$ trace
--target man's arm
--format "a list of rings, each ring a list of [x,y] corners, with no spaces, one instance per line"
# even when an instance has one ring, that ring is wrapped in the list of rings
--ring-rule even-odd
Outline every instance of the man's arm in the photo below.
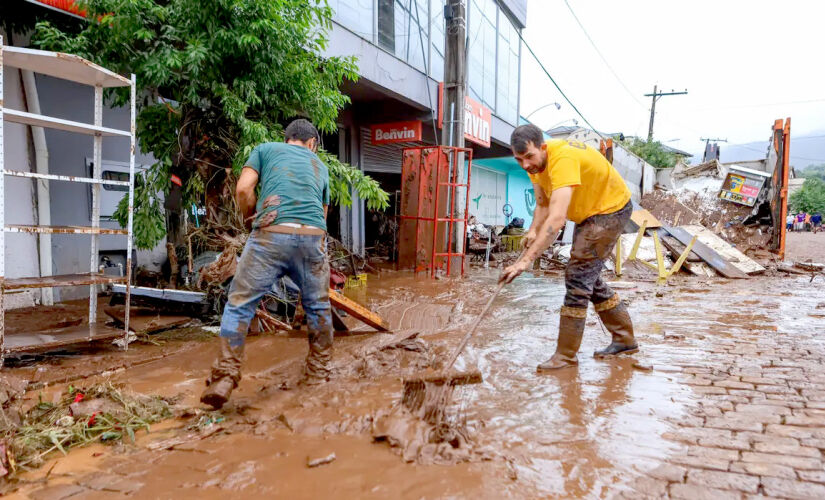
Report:
[[[534,211],[533,218],[529,229],[524,238],[525,247],[530,247],[535,240],[539,231],[550,213],[549,209],[550,201],[542,187],[534,183],[533,184],[534,194],[536,202],[536,207]]]
[[[325,220],[327,220],[328,212],[328,205],[326,204],[323,205],[324,216]]]
[[[245,165],[237,182],[236,191],[236,199],[244,221],[245,226],[250,230],[255,212],[255,208],[257,200],[255,191],[259,177],[258,173],[251,167]]]
[[[536,239],[528,248],[518,261],[504,270],[498,281],[508,283],[528,268],[531,262],[541,255],[553,242],[566,221],[567,211],[571,200],[574,187],[568,186],[554,190],[551,195],[548,208],[548,214],[538,231]]]

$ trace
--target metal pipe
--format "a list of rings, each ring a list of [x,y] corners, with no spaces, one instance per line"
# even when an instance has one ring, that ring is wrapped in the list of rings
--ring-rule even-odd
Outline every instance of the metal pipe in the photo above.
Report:
[[[49,154],[44,129],[36,126],[30,126],[35,154],[36,174],[49,175]],[[50,210],[50,194],[49,181],[44,179],[36,179],[38,225],[45,226],[51,225]],[[41,115],[39,99],[34,73],[29,70],[20,70],[28,113]],[[40,276],[53,276],[51,234],[42,232],[39,236],[39,258]],[[40,290],[41,296],[41,304],[46,305],[54,305],[53,288],[45,288]]]

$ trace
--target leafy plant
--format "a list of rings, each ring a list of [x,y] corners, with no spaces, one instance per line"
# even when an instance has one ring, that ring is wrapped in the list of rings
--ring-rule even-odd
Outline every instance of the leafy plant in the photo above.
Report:
[[[136,73],[139,90],[138,138],[142,151],[151,153],[156,160],[136,188],[134,223],[136,247],[153,248],[167,232],[171,241],[181,242],[174,223],[167,227],[159,195],[168,192],[170,175],[176,175],[183,182],[183,207],[199,202],[207,205],[207,212],[216,218],[222,210],[208,208],[227,204],[226,198],[232,196],[227,176],[239,172],[255,144],[282,139],[282,123],[291,117],[306,116],[322,131],[334,132],[338,113],[350,100],[338,90],[343,81],[358,79],[355,57],[322,57],[333,12],[324,0],[105,0],[75,0],[89,20],[74,31],[45,22],[37,23],[33,40],[40,48],[75,53],[121,74]],[[374,180],[328,154],[320,152],[330,169],[332,199],[343,206],[351,203],[351,188],[373,208],[386,208],[389,197]],[[106,94],[112,105],[123,105],[129,102],[128,89],[117,89]],[[125,200],[114,215],[125,226],[127,212]]]
[[[792,212],[821,213],[825,213],[825,181],[816,177],[809,177],[804,182],[802,188],[792,194],[789,199],[789,207]]]
[[[814,165],[812,164],[803,169],[799,169],[798,172],[799,176],[805,178],[817,178],[825,180],[825,164]]]
[[[655,168],[670,168],[675,166],[677,162],[682,156],[669,151],[658,141],[647,142],[638,138],[628,138],[619,142],[627,149],[644,160]]]

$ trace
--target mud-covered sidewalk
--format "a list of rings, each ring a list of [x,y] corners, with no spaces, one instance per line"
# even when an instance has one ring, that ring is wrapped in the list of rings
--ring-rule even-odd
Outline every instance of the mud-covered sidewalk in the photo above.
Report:
[[[137,444],[97,445],[58,455],[11,486],[21,498],[311,498],[334,495],[340,498],[502,498],[614,498],[744,498],[755,494],[785,498],[825,498],[825,288],[821,278],[759,278],[737,281],[675,277],[666,287],[639,281],[617,291],[628,301],[643,351],[633,357],[601,362],[590,355],[609,341],[591,309],[578,367],[540,376],[534,367],[553,353],[563,290],[561,275],[524,276],[505,289],[458,364],[481,369],[485,382],[456,390],[452,418],[466,426],[472,449],[437,456],[390,447],[387,442],[374,442],[376,423],[400,401],[403,377],[432,365],[455,346],[494,289],[497,271],[476,271],[467,280],[427,280],[392,272],[370,277],[368,288],[352,297],[371,306],[392,322],[394,334],[363,332],[336,338],[334,380],[320,387],[296,387],[306,346],[305,337],[284,334],[250,337],[243,381],[231,404],[220,412],[205,412],[196,402],[218,343],[208,333],[192,330],[169,332],[152,338],[161,345],[139,344],[124,353],[111,349],[51,359],[8,370],[42,388],[28,392],[28,399],[48,398],[70,383],[80,385],[110,378],[142,393],[177,397],[176,416],[137,436]],[[308,468],[308,461],[335,453],[332,463]]]

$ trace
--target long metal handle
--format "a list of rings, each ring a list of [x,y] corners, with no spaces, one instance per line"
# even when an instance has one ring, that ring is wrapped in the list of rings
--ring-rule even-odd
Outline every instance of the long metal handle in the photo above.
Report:
[[[494,292],[490,297],[484,308],[469,331],[464,337],[454,352],[449,362],[444,369],[445,372],[451,368],[461,353],[480,324],[480,323],[490,308],[493,302],[506,283],[503,282],[499,284]]]

